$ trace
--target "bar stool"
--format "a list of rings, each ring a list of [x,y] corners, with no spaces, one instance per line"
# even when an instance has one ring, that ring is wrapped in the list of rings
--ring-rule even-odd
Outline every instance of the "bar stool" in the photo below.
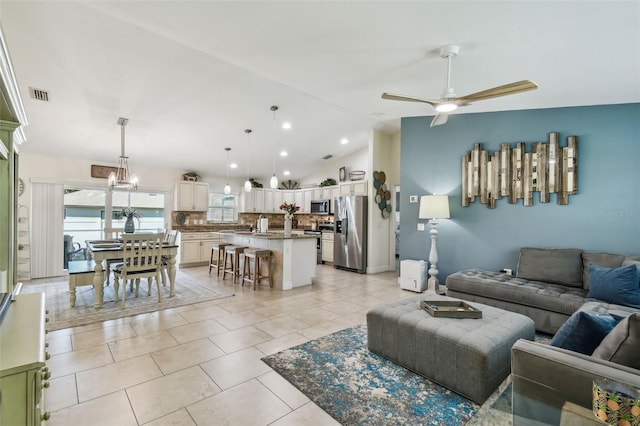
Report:
[[[243,286],[245,281],[254,284],[254,291],[261,280],[268,279],[270,288],[273,288],[273,283],[271,259],[271,250],[255,248],[244,249],[243,255],[242,278],[242,284]],[[263,275],[262,269],[266,260],[267,265],[268,275]],[[251,273],[251,262],[252,258],[254,263],[253,272],[253,277]]]
[[[218,243],[212,243],[211,255],[210,259],[209,272],[210,275],[212,268],[216,268],[217,272],[218,277],[221,269],[225,270],[224,269],[224,264],[220,267],[221,263],[225,260],[225,247],[232,245],[231,243],[223,242]],[[217,261],[214,264],[214,258]]]
[[[239,256],[249,247],[245,246],[228,245],[224,249],[224,260],[223,281],[228,273],[232,274],[232,280],[235,285],[237,278],[240,274]]]

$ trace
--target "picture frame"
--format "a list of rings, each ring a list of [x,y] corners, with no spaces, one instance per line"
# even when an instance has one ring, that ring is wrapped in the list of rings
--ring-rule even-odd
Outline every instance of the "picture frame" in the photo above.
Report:
[[[339,179],[341,182],[346,181],[346,167],[341,167],[339,170]]]
[[[109,176],[111,172],[117,173],[118,168],[116,167],[96,165],[91,165],[91,177],[95,178],[99,178],[108,179]]]

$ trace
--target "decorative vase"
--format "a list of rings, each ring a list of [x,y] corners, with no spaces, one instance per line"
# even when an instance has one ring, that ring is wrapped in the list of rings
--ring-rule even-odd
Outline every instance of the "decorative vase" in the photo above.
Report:
[[[292,233],[292,219],[290,218],[284,220],[284,236],[287,237],[291,237]]]
[[[135,232],[135,228],[134,223],[133,216],[129,216],[131,217],[127,217],[125,224],[124,231],[126,233],[133,233]]]

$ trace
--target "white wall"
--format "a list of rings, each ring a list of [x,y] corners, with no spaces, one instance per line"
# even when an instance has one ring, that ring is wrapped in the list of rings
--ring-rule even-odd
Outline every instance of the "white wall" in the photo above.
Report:
[[[368,255],[367,272],[376,273],[395,269],[395,258],[394,245],[395,241],[394,226],[394,216],[392,212],[387,218],[383,217],[380,209],[375,201],[376,190],[373,175],[373,171],[384,171],[386,178],[385,183],[392,196],[389,201],[395,210],[395,198],[394,185],[399,184],[399,147],[400,139],[398,135],[390,135],[373,130],[369,144],[368,154],[371,173],[369,180],[369,210]]]
[[[327,160],[326,166],[301,179],[299,183],[302,185],[319,184],[327,178],[332,178],[339,182],[339,169],[342,167],[346,167],[348,181],[348,171],[361,170],[366,171],[365,179],[371,179],[368,163],[368,146],[347,156],[337,159],[333,159]]]

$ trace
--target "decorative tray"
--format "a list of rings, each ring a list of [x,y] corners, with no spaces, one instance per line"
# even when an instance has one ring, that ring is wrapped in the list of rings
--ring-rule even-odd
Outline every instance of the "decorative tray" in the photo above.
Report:
[[[428,313],[434,317],[459,318],[469,318],[476,319],[482,317],[482,311],[481,311],[466,303],[464,301],[456,300],[447,301],[443,300],[431,301],[424,300],[420,302],[421,308],[428,312]]]

